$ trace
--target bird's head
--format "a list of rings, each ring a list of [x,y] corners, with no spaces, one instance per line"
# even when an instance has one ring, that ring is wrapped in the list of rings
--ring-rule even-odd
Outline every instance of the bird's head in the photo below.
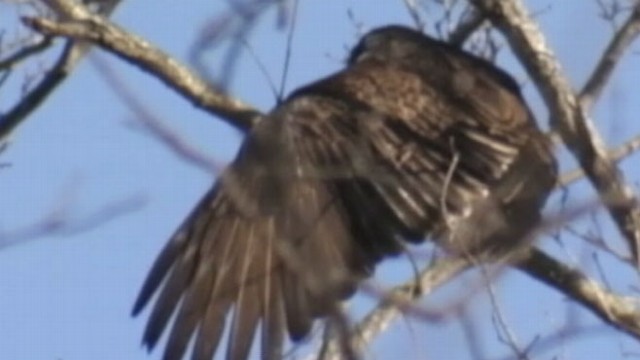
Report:
[[[420,32],[411,28],[399,25],[390,25],[388,26],[380,27],[372,30],[363,36],[350,53],[348,60],[349,65],[359,62],[365,59],[378,58],[387,60],[392,58],[399,59],[406,58],[412,51],[416,49],[415,45],[431,40]]]
[[[422,69],[423,74],[435,72],[439,73],[456,71],[460,67],[456,63],[465,62],[476,67],[477,71],[489,72],[499,82],[515,94],[520,94],[519,86],[512,77],[488,61],[465,51],[457,46],[433,38],[417,30],[402,25],[389,25],[374,29],[365,34],[351,51],[348,61],[348,66],[365,61],[377,61],[392,64],[396,66],[405,66],[410,69]]]

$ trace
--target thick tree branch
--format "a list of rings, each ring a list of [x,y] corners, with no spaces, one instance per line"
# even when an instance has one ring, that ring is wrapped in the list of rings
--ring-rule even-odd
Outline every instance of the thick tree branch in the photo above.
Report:
[[[59,19],[74,19],[90,17],[91,15],[88,9],[83,6],[80,1],[66,0],[42,0],[51,10],[55,12]]]
[[[143,39],[127,32],[117,26],[98,16],[90,15],[83,19],[58,22],[42,18],[27,18],[23,20],[26,25],[45,35],[54,36],[62,36],[92,43],[116,55],[130,63],[155,76],[190,101],[197,107],[222,118],[232,125],[244,131],[250,128],[259,118],[260,113],[246,104],[215,89],[185,67],[180,64],[167,54],[156,48]]]
[[[559,64],[545,40],[536,23],[530,18],[521,0],[471,0],[504,34],[511,46],[538,88],[550,110],[552,127],[558,130],[565,144],[577,159],[587,175],[598,191],[602,201],[608,209],[619,229],[628,242],[637,265],[640,260],[638,249],[640,245],[640,208],[636,197],[630,187],[625,184],[624,177],[618,170],[615,163],[608,156],[606,148],[569,83],[563,75]]]
[[[573,269],[558,261],[541,251],[534,248],[528,254],[516,267],[533,277],[553,287],[566,295],[571,299],[582,304],[605,322],[623,331],[633,337],[640,340],[640,319],[639,302],[637,298],[620,296],[609,291],[577,270]]]

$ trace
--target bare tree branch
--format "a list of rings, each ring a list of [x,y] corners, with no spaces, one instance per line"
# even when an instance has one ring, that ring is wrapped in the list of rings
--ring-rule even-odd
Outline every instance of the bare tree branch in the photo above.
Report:
[[[640,136],[636,136],[626,142],[620,146],[614,149],[608,151],[608,155],[611,160],[617,162],[631,155],[640,149]],[[583,177],[585,174],[584,170],[579,168],[564,174],[558,179],[558,186],[565,186]]]
[[[640,244],[640,207],[633,191],[625,182],[623,176],[608,156],[606,148],[594,125],[581,105],[579,99],[562,73],[560,65],[550,49],[537,25],[529,15],[521,0],[471,0],[504,34],[516,54],[535,83],[550,110],[552,126],[558,130],[564,142],[576,158],[599,193],[600,197],[628,243],[637,266],[640,266],[639,248]],[[634,11],[639,11],[639,3]]]
[[[492,282],[492,278],[483,265],[480,269],[485,279],[487,291],[493,313],[492,316],[495,330],[499,340],[508,346],[514,355],[516,357],[520,360],[531,360],[527,353],[528,349],[522,347],[514,332],[508,324],[499,302]]]
[[[213,175],[219,176],[224,169],[224,165],[210,158],[196,148],[174,131],[168,128],[160,118],[147,106],[142,102],[119,75],[104,61],[97,56],[92,59],[95,66],[99,69],[99,73],[102,78],[112,89],[114,94],[135,114],[136,118],[151,134],[156,139],[166,146],[182,159]]]
[[[571,268],[554,259],[540,250],[532,249],[527,256],[517,266],[520,270],[558,290],[573,300],[580,303],[589,309],[606,323],[621,330],[631,336],[640,340],[640,322],[639,299],[631,297],[622,296],[612,293],[576,269]]]
[[[277,14],[276,27],[282,29],[295,19],[294,11],[295,2],[290,0],[227,0],[230,9],[208,20],[196,36],[196,38],[189,51],[189,58],[199,75],[222,91],[226,90],[238,67],[239,61],[243,48],[248,48],[247,39],[256,28],[263,15],[275,6]],[[221,53],[216,53],[221,63],[217,71],[213,71],[210,59],[206,56],[208,52],[221,46],[224,41],[229,41],[229,47]]]
[[[590,110],[592,106],[597,100],[608,81],[615,67],[631,44],[637,37],[640,32],[640,6],[637,5],[623,25],[615,34],[601,57],[599,62],[580,93],[579,98],[582,105],[585,110]]]
[[[4,59],[0,59],[0,70],[4,71],[8,70],[17,64],[32,56],[41,52],[47,49],[51,46],[52,42],[50,37],[43,37],[33,44],[25,47],[21,48],[13,54]]]
[[[16,128],[36,109],[45,101],[48,97],[63,81],[76,65],[75,59],[79,58],[71,55],[78,49],[74,46],[73,41],[69,41],[65,46],[65,48],[52,69],[48,70],[40,82],[33,88],[12,108],[4,114],[0,114],[0,140],[3,140]]]
[[[0,141],[4,139],[47,99],[50,94],[60,85],[73,70],[86,54],[90,48],[89,44],[76,42],[72,39],[68,39],[61,54],[53,67],[47,71],[42,80],[21,99],[14,107],[4,114],[0,114]],[[121,0],[105,0],[105,5],[99,9],[103,15],[108,16],[113,12]],[[43,42],[45,45],[50,42],[49,37],[45,35],[45,39]],[[37,52],[41,49],[36,48],[29,52]],[[80,5],[75,5],[90,13]],[[97,17],[99,15],[90,15]]]
[[[67,216],[68,209],[68,204],[62,204],[67,206],[55,207],[43,217],[32,224],[20,229],[14,230],[10,232],[0,232],[0,250],[10,246],[23,243],[28,240],[33,240],[45,236],[69,236],[94,229],[122,216],[127,215],[142,208],[147,202],[146,196],[138,195],[133,196],[109,203],[96,210],[77,219],[73,219]]]
[[[424,32],[426,25],[426,21],[422,17],[416,1],[414,0],[402,0],[404,5],[413,21],[416,28]]]
[[[520,257],[515,267],[561,292],[571,299],[583,305],[608,324],[619,329],[635,338],[640,339],[640,322],[639,299],[622,296],[611,292],[586,276],[577,269],[573,269],[535,248],[531,248]],[[384,295],[378,306],[353,328],[350,341],[353,348],[360,353],[377,336],[386,330],[398,316],[404,312],[412,313],[415,309],[414,302],[450,280],[470,266],[470,262],[461,258],[445,258],[424,270],[420,275],[417,287],[415,281],[410,281],[395,287]],[[329,345],[328,350],[322,359],[340,359],[339,340],[334,338]]]
[[[68,19],[85,18],[91,15],[89,10],[83,6],[81,2],[70,0],[42,0],[49,8],[55,12],[59,19]]]
[[[470,266],[470,262],[462,258],[446,258],[436,262],[431,266],[422,271],[417,281],[413,279],[395,287],[384,294],[379,304],[358,324],[354,328],[350,339],[352,348],[360,353],[377,336],[386,330],[398,316],[412,306],[413,302],[430,293],[459,274]],[[339,339],[333,338],[328,346],[328,351],[326,351],[322,360],[340,359],[340,348]],[[368,292],[377,293],[372,288]]]
[[[260,113],[256,110],[240,101],[224,94],[208,84],[195,74],[162,51],[154,47],[143,39],[127,32],[103,18],[89,14],[86,18],[57,22],[42,18],[23,18],[24,23],[28,26],[43,34],[51,36],[63,36],[92,43],[114,54],[128,62],[155,76],[188,100],[197,107],[221,118],[237,128],[244,131],[250,128],[259,118]]]
[[[466,41],[468,37],[481,27],[485,23],[486,19],[484,15],[480,12],[473,9],[468,12],[468,13],[456,27],[449,35],[448,41],[455,45],[460,46]]]

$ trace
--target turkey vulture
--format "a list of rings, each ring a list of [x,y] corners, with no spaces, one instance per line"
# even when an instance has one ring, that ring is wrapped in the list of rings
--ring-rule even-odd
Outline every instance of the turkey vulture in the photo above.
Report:
[[[166,360],[182,359],[190,340],[194,339],[193,360],[211,359],[218,348],[225,329],[229,330],[226,359],[247,359],[256,332],[259,328],[263,359],[281,359],[285,334],[294,342],[308,336],[314,319],[332,314],[336,303],[353,294],[359,281],[371,275],[378,261],[401,252],[404,242],[418,242],[430,237],[451,253],[460,255],[492,253],[512,247],[538,222],[542,207],[555,182],[556,166],[549,143],[537,127],[514,79],[491,63],[403,26],[388,26],[368,32],[353,49],[345,69],[293,92],[249,132],[236,158],[175,233],[156,260],[133,308],[136,315],[158,293],[142,342],[150,349],[154,347],[172,316],[176,313],[164,354]]]

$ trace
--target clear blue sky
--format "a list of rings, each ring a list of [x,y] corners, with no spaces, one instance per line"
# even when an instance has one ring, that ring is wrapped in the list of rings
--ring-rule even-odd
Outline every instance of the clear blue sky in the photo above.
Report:
[[[160,350],[148,355],[139,344],[148,312],[135,319],[129,317],[132,303],[153,259],[179,223],[212,182],[211,174],[183,162],[162,144],[136,128],[134,115],[118,99],[87,60],[72,76],[13,136],[10,148],[0,155],[0,161],[12,164],[0,170],[0,241],[20,241],[0,250],[0,358],[36,360],[129,359],[158,359]],[[340,67],[348,49],[355,41],[357,32],[347,13],[349,8],[366,29],[388,23],[412,23],[401,1],[303,1],[299,8],[287,90],[321,77]],[[153,78],[101,52],[96,52],[118,72],[145,103],[179,134],[215,160],[230,161],[242,137],[216,119],[197,110]],[[546,1],[529,1],[536,11],[550,42],[575,86],[580,88],[611,33],[609,27],[599,19],[593,1]],[[187,2],[157,1],[152,8],[147,2],[125,1],[114,16],[116,22],[186,62],[188,49],[206,20],[226,9],[220,2],[203,0]],[[508,321],[523,346],[565,322],[567,302],[553,290],[512,271],[498,281],[499,295]],[[370,351],[371,358],[453,359],[466,359],[469,353],[458,321],[434,324],[400,321]],[[626,57],[606,91],[596,114],[597,123],[608,143],[616,145],[640,132],[640,60],[640,44],[635,44],[635,54]],[[541,358],[619,358],[626,352],[640,352],[640,345],[604,326],[596,335],[567,343],[542,354]],[[67,220],[81,220],[108,205],[134,199],[140,205],[131,211],[87,231],[22,239],[25,232],[58,209]],[[281,76],[287,33],[275,30],[276,19],[273,11],[264,16],[248,41],[277,84]],[[243,54],[230,92],[265,111],[274,105],[274,97],[262,73],[248,54]],[[476,322],[486,354],[495,359],[510,353],[508,347],[498,340],[488,310],[486,295],[475,298],[471,317]],[[604,255],[601,260],[608,279],[616,291],[627,292],[638,278]],[[568,250],[562,250],[551,239],[543,238],[544,246],[568,262],[578,262],[581,242],[565,235],[562,240]],[[399,278],[409,268],[405,260],[397,260],[382,269],[385,280]],[[530,83],[525,90],[538,117],[546,124],[548,117]],[[605,237],[621,250],[626,250],[604,215],[599,217]],[[624,163],[625,174],[638,185],[640,160],[637,155]],[[520,79],[525,79],[522,69],[505,53],[499,62]],[[15,7],[0,2],[0,24],[16,19]],[[594,195],[584,181],[571,194],[571,200],[580,201]],[[5,87],[0,94],[0,109],[6,110],[14,98]],[[437,293],[429,303],[442,304],[456,289]],[[581,309],[576,313],[587,324],[598,325],[598,321]],[[36,70],[19,68],[14,75],[18,85],[24,74]],[[351,306],[359,314],[366,302],[356,301]],[[213,70],[219,53],[210,54]],[[550,209],[558,208],[557,201],[550,201]]]

